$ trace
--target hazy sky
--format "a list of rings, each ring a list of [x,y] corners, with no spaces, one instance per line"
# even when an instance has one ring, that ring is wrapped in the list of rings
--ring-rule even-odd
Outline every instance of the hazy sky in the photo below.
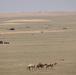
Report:
[[[71,10],[75,11],[76,9],[76,0],[0,0],[0,12],[32,12],[37,11],[35,12],[40,11],[56,11],[61,10],[59,11],[66,10]]]

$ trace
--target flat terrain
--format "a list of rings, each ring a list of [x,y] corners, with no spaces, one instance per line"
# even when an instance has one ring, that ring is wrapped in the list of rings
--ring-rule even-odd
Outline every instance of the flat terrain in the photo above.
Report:
[[[41,11],[38,15],[38,13],[33,13],[29,14],[25,13],[6,13],[0,13],[0,41],[7,42],[9,42],[9,44],[0,44],[0,75],[76,75],[76,15],[75,11],[73,14],[72,11],[69,15],[69,12],[65,13],[57,13],[56,15],[56,12],[48,13],[41,13]],[[48,69],[33,71],[27,71],[26,69],[28,64],[33,63],[33,64],[44,63],[50,63],[48,62],[55,63],[56,61],[57,65],[55,65],[53,71],[52,69]],[[10,30],[10,28],[14,28],[16,30]]]

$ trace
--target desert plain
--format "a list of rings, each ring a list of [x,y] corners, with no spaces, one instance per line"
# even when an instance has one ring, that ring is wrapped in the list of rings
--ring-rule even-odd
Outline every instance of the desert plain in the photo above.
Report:
[[[30,12],[32,13],[26,12],[8,13],[0,13],[0,41],[7,42],[9,42],[9,44],[0,44],[0,75],[76,75],[76,11],[63,11],[59,12],[55,11],[56,12]],[[48,62],[53,63],[57,62],[56,63],[58,64],[53,67],[53,71],[52,69],[47,69],[46,71],[45,67],[43,70],[29,71],[30,70],[26,71],[27,65],[31,63],[36,65],[39,63],[50,63]],[[14,30],[9,29],[11,28],[14,28]]]

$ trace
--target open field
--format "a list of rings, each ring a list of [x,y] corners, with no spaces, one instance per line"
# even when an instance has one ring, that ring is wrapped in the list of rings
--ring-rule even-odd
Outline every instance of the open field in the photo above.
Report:
[[[0,75],[76,75],[76,12],[70,12],[70,15],[69,12],[65,14],[66,13],[60,13],[56,14],[56,12],[52,14],[43,13],[43,16],[42,13],[36,13],[32,15],[29,13],[27,16],[26,13],[21,13],[17,14],[13,13],[9,15],[8,13],[6,14],[4,14],[0,13],[0,41],[10,42],[8,43],[10,44],[0,44]],[[33,71],[26,71],[26,69],[27,65],[31,63],[35,64],[42,63],[49,63],[49,62],[53,63],[57,62],[57,65],[55,65],[53,71],[52,69],[48,69]],[[15,28],[15,30],[10,30],[10,28]],[[45,15],[46,14],[48,15]]]

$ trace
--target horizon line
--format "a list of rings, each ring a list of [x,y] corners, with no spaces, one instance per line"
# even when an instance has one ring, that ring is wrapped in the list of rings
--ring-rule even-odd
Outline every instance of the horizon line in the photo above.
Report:
[[[55,10],[51,11],[32,11],[28,12],[26,11],[22,11],[16,12],[18,11],[12,12],[0,12],[1,13],[41,13],[54,12],[76,12],[76,10],[58,10],[54,11]]]

